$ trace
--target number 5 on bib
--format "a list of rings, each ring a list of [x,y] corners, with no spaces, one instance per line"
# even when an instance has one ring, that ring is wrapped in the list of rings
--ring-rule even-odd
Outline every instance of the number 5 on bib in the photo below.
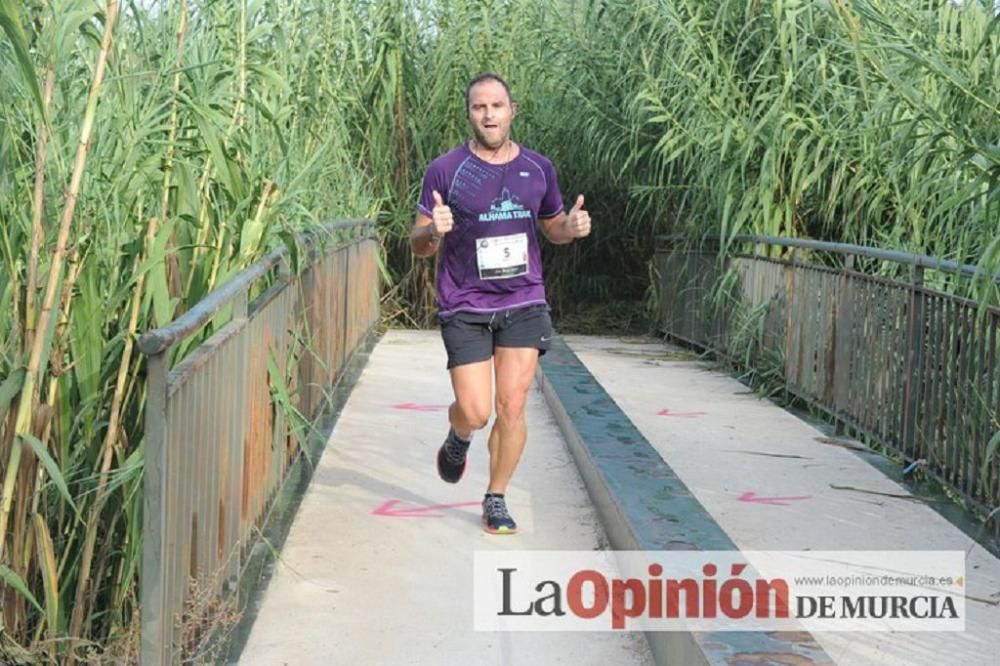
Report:
[[[528,274],[529,268],[527,237],[526,233],[512,234],[514,235],[482,238],[477,240],[477,259],[480,278],[484,280],[504,279]]]

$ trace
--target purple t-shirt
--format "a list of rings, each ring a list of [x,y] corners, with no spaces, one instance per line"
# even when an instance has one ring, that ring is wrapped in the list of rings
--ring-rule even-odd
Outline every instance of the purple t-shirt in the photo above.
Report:
[[[425,175],[418,208],[424,215],[431,216],[434,203],[432,192],[436,190],[453,212],[454,226],[443,238],[437,280],[439,317],[461,312],[487,313],[546,303],[537,226],[539,218],[551,218],[562,212],[563,203],[554,168],[547,158],[522,146],[517,157],[504,165],[491,164],[474,155],[467,143],[433,160]]]

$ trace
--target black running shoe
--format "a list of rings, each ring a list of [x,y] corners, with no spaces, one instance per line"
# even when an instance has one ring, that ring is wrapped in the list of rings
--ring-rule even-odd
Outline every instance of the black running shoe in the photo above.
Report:
[[[440,478],[449,483],[457,483],[463,476],[467,462],[467,453],[470,443],[459,439],[452,428],[437,454],[437,468]]]
[[[483,513],[482,519],[484,530],[489,533],[494,534],[513,534],[517,532],[517,527],[515,522],[510,515],[507,509],[504,496],[500,494],[491,494],[487,493],[482,503]]]

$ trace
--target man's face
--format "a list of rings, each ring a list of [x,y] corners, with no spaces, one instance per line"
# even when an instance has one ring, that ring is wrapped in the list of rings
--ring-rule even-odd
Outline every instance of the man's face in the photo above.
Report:
[[[516,107],[512,103],[504,86],[496,80],[488,79],[473,86],[469,93],[468,117],[478,143],[487,148],[496,150],[505,144],[510,134],[510,128]]]

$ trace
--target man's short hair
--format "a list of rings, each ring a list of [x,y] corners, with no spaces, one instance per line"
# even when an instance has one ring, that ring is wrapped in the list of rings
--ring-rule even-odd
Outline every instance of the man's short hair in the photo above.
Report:
[[[501,84],[507,93],[509,101],[513,101],[510,88],[506,81],[499,75],[491,72],[487,72],[479,74],[475,77],[467,84],[465,97],[466,101],[466,110],[467,114],[471,101],[471,89],[476,85],[485,81],[495,81]]]

